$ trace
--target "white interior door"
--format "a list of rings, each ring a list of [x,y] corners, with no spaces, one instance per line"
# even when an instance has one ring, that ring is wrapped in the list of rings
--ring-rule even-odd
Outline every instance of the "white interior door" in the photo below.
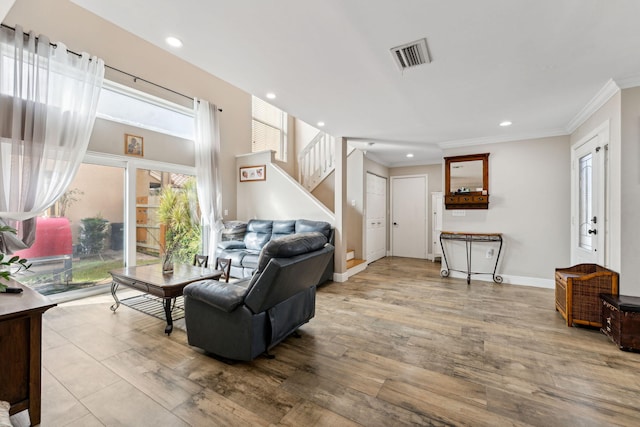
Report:
[[[386,211],[387,189],[387,179],[367,172],[366,188],[367,192],[366,197],[366,261],[370,263],[386,256],[386,250],[387,220]]]
[[[427,259],[427,175],[421,176],[391,177],[392,213],[392,254],[396,256]]]
[[[580,142],[573,147],[572,164],[572,264],[587,263],[593,263],[605,265],[605,248],[606,226],[605,209],[606,193],[606,138],[603,130],[595,135],[591,135],[584,143]],[[606,133],[608,137],[608,127]]]

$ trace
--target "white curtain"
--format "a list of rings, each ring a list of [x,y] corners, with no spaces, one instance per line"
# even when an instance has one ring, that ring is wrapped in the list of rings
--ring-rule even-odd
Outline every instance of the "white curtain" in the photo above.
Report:
[[[69,53],[64,45],[59,42],[55,48],[45,36],[26,35],[19,26],[14,30],[2,26],[0,35],[0,218],[22,221],[31,219],[49,207],[63,194],[75,175],[86,151],[95,120],[96,110],[104,74],[104,62],[97,58]],[[33,236],[35,219],[22,223],[22,232]],[[28,236],[23,236],[29,246]]]
[[[204,100],[195,100],[194,104],[195,116],[195,150],[196,170],[197,192],[202,216],[204,224],[202,237],[204,253],[209,256],[210,267],[214,267],[216,249],[220,232],[222,228],[222,197],[220,187],[220,177],[218,165],[218,161],[220,150],[220,142],[218,118],[218,109]]]

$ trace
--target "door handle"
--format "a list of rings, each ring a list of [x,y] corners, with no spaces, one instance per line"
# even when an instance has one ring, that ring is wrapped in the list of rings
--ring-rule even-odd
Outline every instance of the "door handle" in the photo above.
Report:
[[[588,234],[592,234],[595,235],[597,234],[597,230],[595,229],[590,229],[592,230],[588,230]]]

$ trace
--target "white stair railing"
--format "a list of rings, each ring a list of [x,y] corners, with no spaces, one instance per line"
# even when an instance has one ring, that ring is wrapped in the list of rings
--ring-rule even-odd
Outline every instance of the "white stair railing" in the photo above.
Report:
[[[299,175],[298,179],[301,185],[309,191],[315,189],[333,170],[335,166],[334,147],[334,138],[321,130],[302,151],[298,157],[299,171]]]

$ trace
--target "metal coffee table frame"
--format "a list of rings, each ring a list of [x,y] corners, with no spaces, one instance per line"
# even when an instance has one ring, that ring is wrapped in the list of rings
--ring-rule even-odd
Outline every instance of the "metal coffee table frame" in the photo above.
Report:
[[[217,270],[184,264],[176,265],[172,273],[163,274],[161,264],[149,265],[123,268],[110,271],[112,278],[111,293],[115,302],[110,308],[114,313],[121,303],[116,294],[119,284],[162,298],[167,324],[165,328],[165,334],[170,335],[173,329],[172,304],[176,297],[182,295],[184,287],[189,284],[197,281],[210,279],[218,280],[224,272]]]

